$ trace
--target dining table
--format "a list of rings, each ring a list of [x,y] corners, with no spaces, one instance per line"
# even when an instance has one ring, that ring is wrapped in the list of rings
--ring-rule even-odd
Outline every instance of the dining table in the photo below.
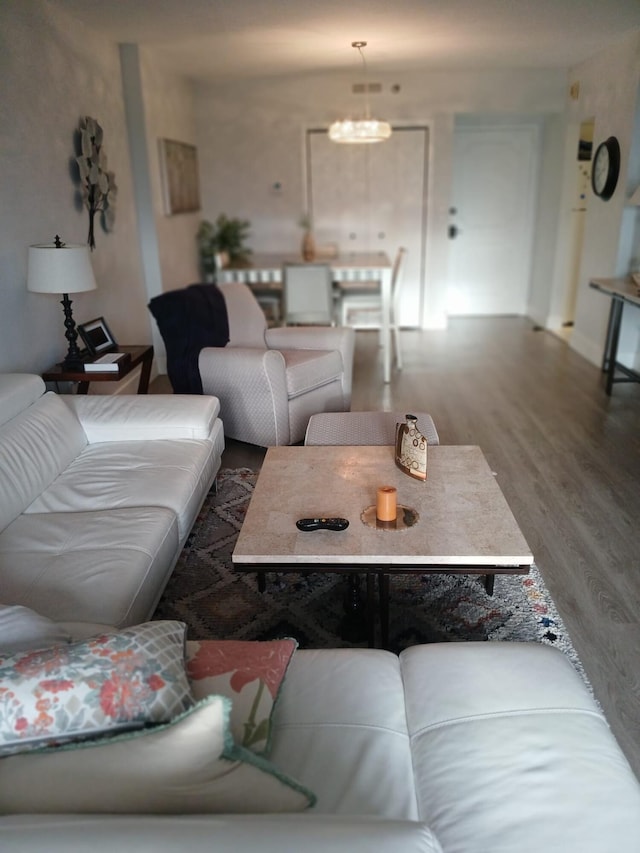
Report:
[[[317,257],[309,263],[326,263],[331,267],[332,277],[335,282],[373,281],[379,283],[381,300],[381,321],[380,338],[383,362],[383,381],[389,384],[391,377],[391,337],[390,332],[392,264],[386,252],[350,252],[328,257]],[[282,292],[282,269],[286,263],[305,263],[299,254],[282,252],[256,253],[251,254],[249,260],[237,265],[231,265],[218,270],[216,274],[218,283],[243,282],[253,289],[262,293],[266,290]]]

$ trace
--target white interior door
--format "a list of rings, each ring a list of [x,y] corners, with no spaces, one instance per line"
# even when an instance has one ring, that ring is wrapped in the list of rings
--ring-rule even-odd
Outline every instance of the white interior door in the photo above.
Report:
[[[449,280],[447,294],[447,311],[451,315],[526,314],[531,268],[531,252],[537,195],[538,129],[534,124],[513,126],[481,127],[457,127],[454,135],[453,190],[450,212],[450,237]]]
[[[372,145],[345,145],[331,142],[325,131],[309,130],[307,137],[308,192],[315,237],[317,245],[335,244],[340,252],[359,251],[385,251],[392,260],[401,245],[408,249],[402,289],[400,323],[404,326],[417,326],[422,313],[425,256],[428,131],[426,127],[395,128],[390,140]]]

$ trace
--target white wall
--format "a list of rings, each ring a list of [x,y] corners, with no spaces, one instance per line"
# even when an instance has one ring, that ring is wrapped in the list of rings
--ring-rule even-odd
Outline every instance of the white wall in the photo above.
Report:
[[[304,134],[307,127],[327,126],[334,119],[362,109],[362,96],[351,95],[351,83],[362,81],[356,66],[353,75],[333,74],[245,81],[220,87],[200,86],[196,91],[197,129],[205,218],[214,219],[220,212],[249,219],[252,224],[251,247],[255,250],[281,249],[297,252],[301,237],[297,223],[304,206]],[[451,185],[453,127],[455,114],[512,115],[558,115],[564,111],[566,72],[557,70],[493,72],[405,73],[383,78],[370,69],[370,79],[383,83],[383,93],[371,97],[371,113],[398,124],[417,122],[430,126],[430,145],[425,312],[422,322],[425,327],[441,328],[446,321],[444,309],[449,245],[447,232]],[[551,263],[554,248],[542,246],[539,251],[548,253],[547,266]],[[274,194],[273,184],[280,182],[282,190]],[[400,85],[399,93],[390,91],[393,84]],[[561,159],[561,148],[555,156]]]
[[[92,261],[99,290],[73,296],[74,317],[78,323],[103,315],[120,343],[155,343],[156,363],[164,370],[163,346],[146,306],[149,298],[157,291],[178,288],[200,279],[195,238],[201,213],[166,216],[163,211],[158,146],[160,136],[195,143],[192,87],[185,81],[164,73],[151,54],[133,52],[140,80],[139,123],[131,122],[132,132],[147,151],[146,175],[134,175],[132,170],[119,47],[82,26],[45,0],[1,0],[0,5],[0,139],[0,183],[2,202],[0,209],[0,371],[42,371],[66,355],[62,308],[57,297],[26,292],[28,244],[52,241],[57,232],[67,242],[85,243],[88,231],[88,213],[74,203],[75,186],[70,176],[70,161],[74,156],[74,133],[83,115],[96,117],[104,129],[104,147],[118,187],[115,228],[107,235],[98,225]],[[141,236],[153,234],[157,288],[149,287],[149,264],[142,265]],[[135,202],[142,176],[148,185],[150,202],[141,220]],[[92,390],[113,391],[112,383],[94,383]]]
[[[580,99],[570,106],[570,125],[574,126],[582,120],[595,118],[594,150],[600,142],[612,135],[618,138],[621,148],[621,170],[617,187],[612,198],[607,203],[594,196],[589,199],[585,223],[584,246],[581,259],[574,329],[570,345],[596,365],[601,362],[610,305],[610,300],[588,286],[590,278],[623,276],[629,271],[630,250],[620,253],[623,214],[629,190],[627,173],[632,146],[640,145],[636,121],[637,98],[640,81],[640,33],[636,33],[571,70],[571,80],[580,83]],[[625,322],[625,358],[633,360],[640,338],[640,313],[631,309]]]
[[[622,223],[618,254],[618,269],[623,271],[627,268],[633,272],[640,272],[640,206],[625,206],[622,215]],[[626,308],[624,312],[617,360],[640,373],[640,311],[635,308]],[[629,199],[640,185],[640,85],[637,95],[634,126],[626,180],[626,197]]]
[[[198,256],[195,236],[202,217],[201,211],[172,215],[164,213],[159,149],[159,139],[169,139],[194,145],[196,141],[193,88],[186,80],[167,74],[154,58],[152,50],[141,50],[142,89],[144,100],[147,142],[153,203],[157,233],[163,291],[176,289],[201,280],[198,264]]]
[[[126,109],[129,142],[132,161],[135,198],[138,219],[143,281],[147,301],[165,291],[181,288],[200,280],[196,236],[201,217],[200,211],[170,215],[165,210],[160,148],[161,139],[167,139],[191,144],[195,144],[192,86],[184,80],[167,74],[154,59],[152,52],[141,50],[136,44],[124,44],[120,46],[123,92]],[[166,373],[166,352],[164,342],[155,321],[151,321],[156,366],[159,373]]]
[[[142,286],[117,45],[96,36],[39,0],[4,0],[0,5],[0,144],[2,154],[0,164],[0,371],[42,371],[66,355],[62,309],[58,297],[26,292],[28,244],[52,241],[57,233],[65,242],[87,242],[88,213],[74,204],[75,187],[70,174],[70,162],[74,157],[74,132],[82,115],[94,116],[104,128],[104,149],[118,186],[115,230],[108,235],[98,226],[92,261],[99,290],[73,296],[73,311],[77,323],[103,315],[117,339],[123,343],[148,343],[151,336]]]
[[[563,185],[564,143],[566,128],[564,115],[553,115],[547,117],[541,129],[541,141],[537,217],[535,228],[530,289],[528,303],[528,316],[541,327],[548,325],[557,247],[564,242],[558,240],[559,214]]]

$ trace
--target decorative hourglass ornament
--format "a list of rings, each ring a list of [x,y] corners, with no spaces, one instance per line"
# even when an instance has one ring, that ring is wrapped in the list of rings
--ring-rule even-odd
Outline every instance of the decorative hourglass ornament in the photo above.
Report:
[[[427,439],[421,433],[418,428],[416,415],[406,414],[406,423],[396,423],[395,464],[409,476],[422,480],[427,480]]]

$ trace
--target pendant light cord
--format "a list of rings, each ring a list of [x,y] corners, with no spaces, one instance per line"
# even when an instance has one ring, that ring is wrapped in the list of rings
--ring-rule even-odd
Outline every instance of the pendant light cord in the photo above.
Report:
[[[364,85],[365,107],[365,119],[370,121],[369,93],[368,80],[368,70],[366,60],[363,49],[368,44],[364,41],[355,41],[351,43],[358,51],[361,57],[363,66]]]
[[[365,114],[364,119],[347,119],[334,121],[329,128],[328,134],[331,141],[339,143],[376,143],[389,139],[392,133],[391,125],[385,121],[371,118],[369,102],[369,94],[370,88],[368,80],[368,70],[363,48],[367,46],[367,41],[355,41],[350,44],[359,51],[363,66],[364,84]],[[351,91],[356,92],[355,84]],[[380,90],[379,86],[376,91]]]

